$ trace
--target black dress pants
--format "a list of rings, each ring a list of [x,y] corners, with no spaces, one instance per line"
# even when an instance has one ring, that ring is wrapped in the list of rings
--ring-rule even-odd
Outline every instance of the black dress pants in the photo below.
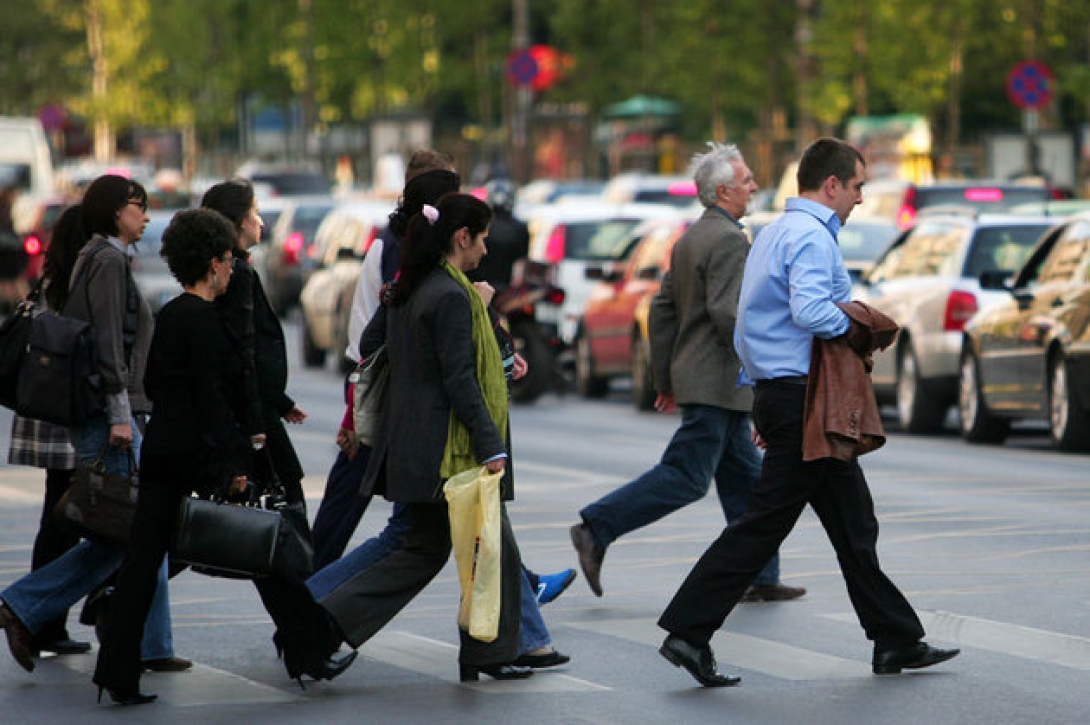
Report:
[[[352,577],[319,602],[330,613],[349,644],[357,648],[379,631],[419,593],[443,568],[450,556],[452,547],[446,502],[408,504],[411,523],[400,548]],[[509,663],[517,657],[519,641],[521,572],[519,551],[505,509],[501,506],[502,527],[501,572],[501,607],[498,638],[489,644],[475,639],[460,629],[460,663],[477,666]]]
[[[193,455],[160,456],[144,454],[141,458],[140,488],[130,541],[117,576],[116,590],[112,596],[93,681],[98,685],[123,693],[138,692],[142,664],[140,651],[144,628],[156,587],[158,570],[173,538],[181,499],[191,493],[194,480],[192,473]],[[328,642],[321,638],[324,615],[302,582],[294,582],[275,575],[255,582],[263,602],[277,627],[292,642],[312,641],[316,649],[324,648]],[[306,623],[313,623],[315,631],[307,634],[298,630]],[[323,649],[321,656],[329,653]]]
[[[817,514],[835,550],[851,602],[868,638],[881,650],[910,645],[923,637],[923,628],[911,605],[881,570],[876,551],[878,524],[868,486],[857,461],[826,459],[804,463],[802,459],[803,415],[806,386],[772,381],[758,384],[754,405],[754,422],[766,445],[760,479],[751,496],[746,514],[730,524],[698,561],[658,621],[660,627],[696,646],[706,645],[740,599],[745,590],[792,529],[807,503]]]

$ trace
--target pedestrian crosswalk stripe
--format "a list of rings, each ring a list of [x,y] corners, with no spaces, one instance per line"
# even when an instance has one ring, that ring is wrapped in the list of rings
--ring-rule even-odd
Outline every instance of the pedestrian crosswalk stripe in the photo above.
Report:
[[[438,678],[458,682],[457,646],[451,644],[401,631],[379,632],[360,648],[360,655],[371,659],[375,659],[394,666]],[[479,683],[463,683],[468,687],[487,693],[493,694],[606,691],[610,688],[564,674],[562,669],[536,671],[533,677],[521,680],[495,681],[483,674]]]
[[[864,676],[869,673],[869,665],[769,640],[721,630],[713,639],[712,644],[718,663],[758,672],[782,679],[793,680],[848,679]],[[640,618],[581,623],[568,623],[566,626],[658,648],[666,633],[658,627],[654,619]]]
[[[1069,635],[1013,624],[939,611],[918,611],[919,616],[928,636],[966,646],[1080,670],[1090,670],[1090,639],[1073,635]],[[856,622],[855,615],[850,613],[824,615],[831,620]]]

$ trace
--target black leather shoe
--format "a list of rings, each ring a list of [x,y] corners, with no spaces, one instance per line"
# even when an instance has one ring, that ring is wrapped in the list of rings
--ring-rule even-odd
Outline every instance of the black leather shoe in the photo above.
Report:
[[[723,687],[734,686],[740,683],[741,677],[725,675],[718,672],[712,651],[709,646],[697,647],[671,634],[665,640],[659,650],[660,654],[677,667],[683,667],[701,684],[706,687]]]
[[[460,682],[475,682],[479,680],[479,673],[485,673],[494,679],[501,680],[526,679],[533,675],[533,669],[528,666],[519,666],[511,664],[483,665],[468,665],[460,662],[459,667]]]
[[[90,652],[91,648],[90,642],[72,640],[69,636],[58,639],[39,643],[37,648],[41,651],[52,652],[58,655],[69,655],[84,654]]]
[[[605,551],[597,542],[587,523],[582,523],[571,527],[570,534],[573,545],[577,552],[580,565],[589,585],[596,596],[601,597],[603,593],[600,581],[600,573]]]
[[[534,669],[543,669],[570,663],[570,657],[559,652],[554,649],[548,652],[539,654],[525,654],[518,657],[512,664],[522,667],[528,667]]]
[[[107,692],[110,698],[116,705],[123,706],[128,706],[148,704],[157,700],[157,695],[153,694],[145,694],[138,692],[128,693],[110,689],[100,686],[98,692],[98,702],[101,703],[103,691]]]
[[[785,601],[798,598],[806,594],[806,589],[801,587],[794,587],[778,582],[774,584],[754,584],[747,588],[741,600],[743,602],[764,602]]]
[[[4,629],[12,656],[20,666],[28,672],[32,672],[35,668],[35,663],[33,658],[32,637],[26,627],[14,614],[6,604],[0,603],[0,628]]]
[[[895,650],[875,651],[873,656],[872,665],[873,673],[879,675],[900,673],[904,669],[916,669],[925,668],[951,659],[960,653],[960,649],[952,649],[944,650],[930,646],[926,642],[920,641],[906,648]]]
[[[145,671],[156,672],[181,672],[192,668],[193,662],[187,659],[171,656],[171,657],[152,659],[142,661],[142,666]]]
[[[354,650],[341,657],[331,656],[321,660],[313,661],[297,661],[292,649],[285,649],[284,654],[284,663],[290,677],[294,679],[303,687],[302,675],[306,675],[315,680],[332,680],[348,669],[358,656],[358,652]]]

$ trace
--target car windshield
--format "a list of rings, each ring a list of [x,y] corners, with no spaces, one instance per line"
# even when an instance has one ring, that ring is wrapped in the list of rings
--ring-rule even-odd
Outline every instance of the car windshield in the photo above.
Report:
[[[294,231],[300,232],[308,243],[313,243],[314,238],[318,228],[323,220],[328,214],[332,208],[331,204],[330,205],[312,206],[301,207],[297,209],[292,219]]]
[[[893,240],[899,231],[894,224],[849,223],[841,228],[837,236],[838,244],[843,258],[847,261],[870,261],[878,257]]]
[[[275,210],[261,210],[260,214],[263,224],[260,240],[262,242],[267,242],[271,237],[272,231],[280,217],[283,210],[277,209]]]
[[[591,260],[603,260],[618,259],[630,248],[628,235],[638,222],[634,220],[611,220],[607,221],[577,222],[565,224],[565,256],[570,259]]]
[[[665,204],[677,207],[684,208],[691,206],[694,202],[695,198],[695,188],[691,194],[687,191],[680,191],[673,189],[644,189],[636,192],[633,201],[641,203],[652,203]]]

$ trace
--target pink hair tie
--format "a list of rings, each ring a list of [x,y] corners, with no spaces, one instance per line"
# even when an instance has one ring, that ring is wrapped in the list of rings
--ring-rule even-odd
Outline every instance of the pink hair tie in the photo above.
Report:
[[[422,208],[421,212],[427,219],[431,225],[435,224],[439,218],[439,213],[438,209],[430,205],[425,204]]]

